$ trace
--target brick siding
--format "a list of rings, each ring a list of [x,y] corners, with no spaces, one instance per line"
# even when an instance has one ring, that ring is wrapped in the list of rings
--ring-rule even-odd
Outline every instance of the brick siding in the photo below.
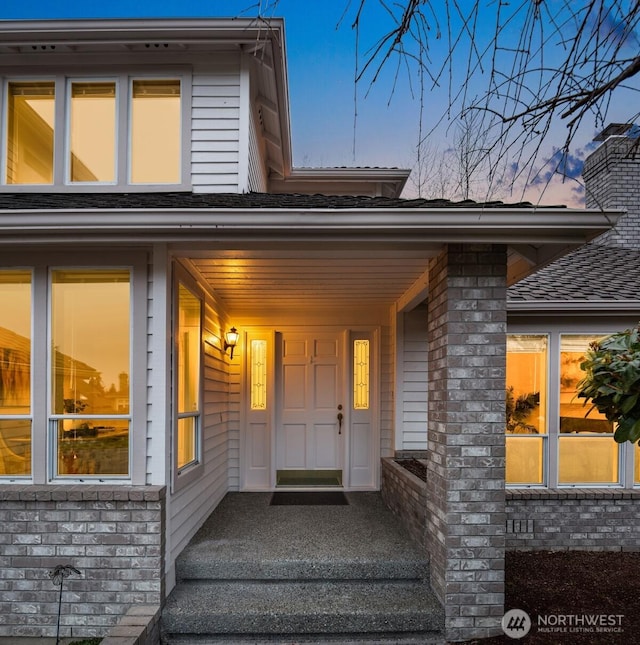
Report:
[[[430,283],[427,320],[429,356],[429,402],[427,473],[427,515],[426,536],[431,568],[431,586],[445,605],[445,638],[452,640],[479,638],[501,633],[500,623],[504,610],[504,564],[505,524],[504,463],[505,457],[504,424],[506,352],[506,246],[486,244],[452,245],[429,264]]]
[[[508,489],[506,493],[507,499],[507,527],[506,540],[507,548],[513,550],[546,550],[573,549],[619,551],[640,551],[640,503],[640,490],[602,489],[537,490],[531,489]]]
[[[55,636],[60,588],[52,583],[50,573],[57,565],[71,565],[81,573],[65,578],[63,587],[60,637],[105,636],[134,605],[160,606],[164,596],[165,487],[144,487],[73,485],[32,486],[0,485],[0,636]]]
[[[588,208],[622,209],[628,212],[618,220],[616,227],[594,240],[595,243],[640,250],[640,154],[640,140],[617,136],[606,140],[585,160],[583,175],[586,189],[585,202]]]

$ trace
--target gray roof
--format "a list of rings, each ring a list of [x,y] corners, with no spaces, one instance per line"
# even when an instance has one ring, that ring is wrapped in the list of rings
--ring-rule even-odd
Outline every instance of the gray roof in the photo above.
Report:
[[[145,192],[137,193],[0,193],[0,210],[11,209],[25,209],[29,210],[46,209],[194,209],[236,208],[241,209],[360,209],[441,208],[464,209],[493,208],[535,208],[531,203],[476,202],[469,200],[455,202],[444,199],[409,199],[343,195],[337,196],[316,194],[312,195],[294,194],[238,193]]]
[[[522,302],[539,302],[543,309],[545,301],[567,301],[584,302],[588,306],[589,302],[607,301],[640,300],[640,251],[591,243],[579,248],[513,285],[508,290],[508,302],[515,304]]]

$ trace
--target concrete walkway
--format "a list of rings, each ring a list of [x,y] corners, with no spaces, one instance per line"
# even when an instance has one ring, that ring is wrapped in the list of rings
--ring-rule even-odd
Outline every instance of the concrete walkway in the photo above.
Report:
[[[233,565],[233,578],[266,578],[290,579],[303,577],[312,562],[318,578],[333,578],[338,568],[343,575],[346,568],[358,572],[365,567],[380,577],[407,577],[407,566],[411,567],[411,577],[428,577],[428,561],[425,553],[416,546],[377,492],[345,493],[350,504],[342,506],[270,506],[271,493],[229,493],[223,500],[179,557],[180,574],[187,578],[194,566],[201,573],[215,567],[216,577],[225,578],[224,569],[228,563]]]
[[[270,643],[442,643],[443,612],[428,585],[429,568],[426,554],[416,546],[384,503],[379,493],[347,493],[348,505],[322,506],[270,506],[271,493],[229,493],[182,553],[176,563],[178,584],[171,594],[163,611],[164,641],[167,645]]]

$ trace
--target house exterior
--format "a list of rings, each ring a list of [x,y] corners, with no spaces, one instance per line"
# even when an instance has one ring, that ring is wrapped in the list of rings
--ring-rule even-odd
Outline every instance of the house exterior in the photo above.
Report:
[[[133,603],[160,605],[175,583],[175,558],[228,491],[339,487],[349,491],[379,491],[382,459],[404,450],[426,449],[429,477],[425,547],[431,559],[432,584],[445,608],[447,637],[454,641],[497,633],[503,612],[505,529],[505,410],[508,286],[611,229],[619,211],[399,199],[409,172],[393,169],[292,169],[283,21],[197,20],[0,22],[2,157],[0,176],[0,368],[0,479],[3,599],[0,636],[53,634],[58,600],[47,573],[70,560],[84,578],[69,582],[78,602],[67,620],[76,635],[104,634]]]

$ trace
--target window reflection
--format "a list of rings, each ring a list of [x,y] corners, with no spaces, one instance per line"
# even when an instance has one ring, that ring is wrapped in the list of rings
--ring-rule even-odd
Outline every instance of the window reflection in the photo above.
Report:
[[[129,421],[112,417],[130,414],[130,388],[129,379],[130,357],[130,278],[128,270],[80,270],[53,270],[52,277],[51,330],[52,340],[52,410],[55,417],[58,446],[58,475],[91,474],[127,475],[129,471],[128,447],[129,443]]]
[[[53,184],[54,117],[55,105],[55,86],[52,82],[9,82],[8,87],[8,104],[6,167],[6,184]]]
[[[177,410],[178,414],[177,431],[177,467],[182,468],[198,460],[198,427],[200,404],[200,368],[201,328],[201,301],[183,285],[179,283],[178,292],[177,350]]]
[[[27,271],[2,270],[0,274],[0,476],[11,475],[29,475],[31,471],[31,296],[31,273]]]

